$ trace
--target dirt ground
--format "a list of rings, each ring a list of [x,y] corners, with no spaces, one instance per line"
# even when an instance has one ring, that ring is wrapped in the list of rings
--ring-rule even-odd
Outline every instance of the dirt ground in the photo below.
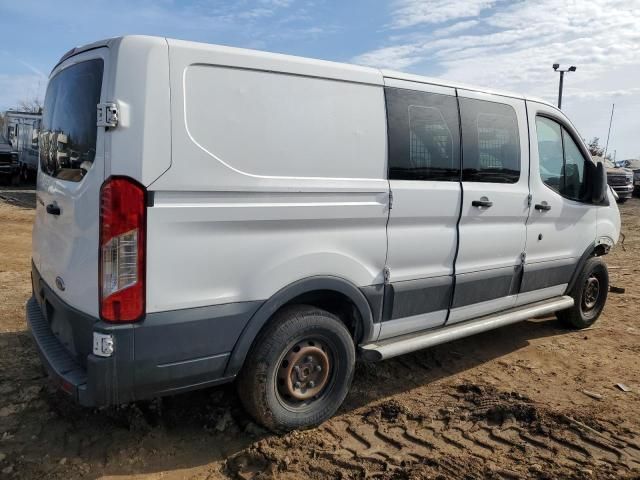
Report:
[[[275,437],[257,427],[241,409],[232,385],[139,404],[94,410],[77,407],[49,388],[24,322],[24,305],[30,294],[30,261],[33,191],[0,188],[0,478],[105,479],[119,478],[152,479],[374,478],[383,479],[465,478],[640,478],[640,287],[636,277],[640,272],[640,200],[634,199],[622,206],[624,241],[607,257],[612,285],[627,289],[623,294],[611,293],[603,315],[593,328],[581,331],[563,330],[554,318],[532,320],[424,351],[380,363],[358,365],[352,390],[339,414],[319,428]],[[631,387],[630,393],[619,390],[617,382]]]

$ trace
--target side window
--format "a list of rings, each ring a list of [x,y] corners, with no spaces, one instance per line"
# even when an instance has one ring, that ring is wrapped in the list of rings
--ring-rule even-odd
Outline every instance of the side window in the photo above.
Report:
[[[516,183],[520,176],[520,146],[518,124],[515,110],[509,105],[474,99],[460,98],[461,125],[463,144],[463,168],[462,181],[504,183]]]
[[[538,143],[540,176],[543,182],[552,189],[559,193],[561,192],[562,177],[564,164],[562,138],[562,134],[560,125],[554,121],[544,117],[536,117],[536,128]]]
[[[563,139],[565,158],[564,195],[571,199],[578,200],[584,198],[586,192],[587,186],[584,173],[585,169],[585,160],[577,145],[567,131],[563,127]]]
[[[406,180],[425,180],[460,181],[460,138],[456,97],[395,88],[385,88],[389,144],[389,179]]]
[[[567,130],[554,120],[538,116],[536,120],[536,131],[538,140],[539,162],[540,175],[543,182],[552,189],[565,197],[575,200],[584,200],[588,187],[586,180],[585,163],[587,161]]]

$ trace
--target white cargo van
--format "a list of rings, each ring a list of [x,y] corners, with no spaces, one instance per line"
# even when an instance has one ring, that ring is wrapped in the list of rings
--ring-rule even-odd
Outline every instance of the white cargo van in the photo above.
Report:
[[[346,396],[357,359],[380,360],[551,312],[570,327],[585,328],[598,319],[607,298],[608,272],[601,258],[618,239],[621,220],[602,165],[593,163],[577,131],[559,109],[539,100],[395,72],[170,39],[132,36],[98,42],[67,52],[52,71],[44,105],[33,244],[33,298],[28,301],[27,318],[42,359],[61,389],[82,405],[108,405],[181,392],[237,380],[242,402],[259,423],[277,431],[317,424],[333,414]]]

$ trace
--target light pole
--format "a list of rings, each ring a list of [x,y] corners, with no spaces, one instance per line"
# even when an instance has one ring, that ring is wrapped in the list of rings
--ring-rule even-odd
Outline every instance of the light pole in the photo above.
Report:
[[[559,87],[558,100],[558,108],[561,109],[562,100],[563,86],[563,80],[565,72],[572,72],[576,71],[576,66],[571,66],[567,69],[559,69],[560,65],[556,63],[552,65],[554,70],[560,73]]]

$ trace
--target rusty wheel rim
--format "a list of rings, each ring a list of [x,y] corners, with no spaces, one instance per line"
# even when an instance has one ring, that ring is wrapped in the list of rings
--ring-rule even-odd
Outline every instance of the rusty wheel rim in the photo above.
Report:
[[[315,400],[322,394],[329,382],[331,366],[331,362],[328,348],[323,342],[311,340],[304,340],[298,342],[290,348],[281,361],[277,374],[278,386],[278,391],[283,398],[288,403],[298,404]]]

